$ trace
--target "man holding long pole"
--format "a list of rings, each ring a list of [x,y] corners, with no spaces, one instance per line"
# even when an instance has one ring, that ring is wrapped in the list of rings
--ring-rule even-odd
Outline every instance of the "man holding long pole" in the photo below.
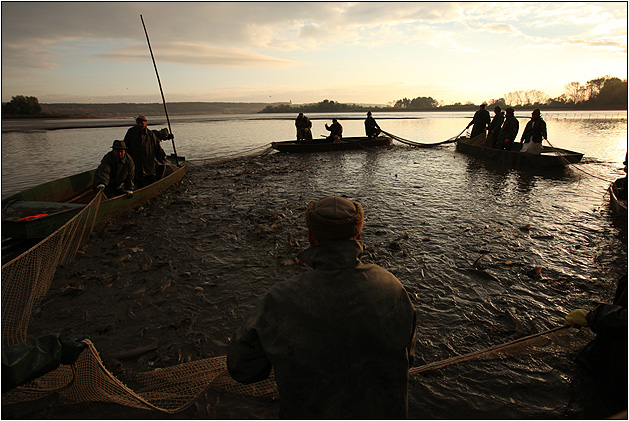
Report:
[[[133,160],[135,167],[135,172],[134,183],[137,189],[157,181],[155,159],[159,162],[166,164],[166,154],[160,145],[160,141],[151,130],[147,128],[148,121],[143,115],[139,115],[136,119],[136,125],[130,128],[127,132],[124,138],[124,143],[127,145],[129,154]]]

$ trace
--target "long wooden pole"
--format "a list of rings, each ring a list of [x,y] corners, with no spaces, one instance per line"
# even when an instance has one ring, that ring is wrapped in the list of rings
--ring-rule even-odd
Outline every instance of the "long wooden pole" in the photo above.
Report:
[[[142,15],[140,16],[146,37],[148,46],[156,74],[160,91],[167,120],[169,132],[172,136],[172,131],[168,113],[165,99],[162,87],[161,82],[151,46],[148,34]],[[172,142],[176,166],[178,166],[178,159],[173,135]]]

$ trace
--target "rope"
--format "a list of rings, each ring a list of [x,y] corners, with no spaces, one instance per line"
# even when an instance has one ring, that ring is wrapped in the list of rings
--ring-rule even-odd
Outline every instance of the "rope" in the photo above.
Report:
[[[519,343],[528,341],[536,338],[545,335],[570,327],[571,326],[560,326],[555,328],[528,336],[517,339],[513,341],[476,351],[463,355],[423,365],[418,367],[409,368],[409,375],[415,375],[427,371],[440,368],[471,359],[475,357],[509,347]]]
[[[548,139],[546,139],[551,148],[567,165],[568,166],[573,169],[576,169],[590,176],[601,180],[606,182],[607,183],[611,183],[612,181],[607,180],[603,178],[590,173],[578,167],[574,166],[552,145]]]
[[[245,151],[236,152],[228,154],[215,158],[189,160],[187,161],[192,163],[199,162],[203,164],[208,163],[206,162],[214,163],[231,160],[235,158],[259,156],[270,153],[273,149],[270,143],[264,145],[244,150]]]
[[[383,131],[381,132],[396,140],[400,142],[411,146],[422,147],[427,148],[455,142],[460,135],[460,134],[456,136],[445,141],[429,144],[416,142],[408,140],[387,132]]]

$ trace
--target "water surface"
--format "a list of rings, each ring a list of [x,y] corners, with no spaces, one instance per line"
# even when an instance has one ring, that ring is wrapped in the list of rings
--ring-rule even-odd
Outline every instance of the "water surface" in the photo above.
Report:
[[[418,312],[418,353],[416,365],[438,361],[560,326],[566,313],[575,308],[589,308],[612,299],[617,276],[627,272],[627,240],[610,215],[606,190],[610,181],[624,174],[622,164],[627,148],[627,119],[609,119],[610,112],[579,118],[571,113],[551,113],[546,118],[551,145],[585,153],[583,161],[561,173],[541,173],[507,168],[457,153],[452,144],[426,150],[399,144],[387,149],[301,155],[270,154],[256,158],[250,168],[244,163],[234,164],[250,171],[276,165],[296,171],[254,177],[259,191],[254,202],[242,186],[243,180],[234,176],[234,188],[220,184],[225,194],[215,197],[201,189],[209,210],[226,205],[249,209],[293,207],[295,224],[302,221],[294,215],[307,201],[331,194],[346,195],[364,204],[366,221],[363,238],[367,246],[366,262],[374,261],[396,274],[408,291]],[[571,392],[574,350],[564,343],[562,352],[538,355],[523,354],[506,360],[459,364],[413,379],[410,390],[410,417],[439,418],[574,418],[576,414]],[[90,128],[2,133],[2,196],[39,183],[95,167],[114,140],[124,137],[125,127],[98,127]],[[193,161],[191,172],[200,170],[203,162],[260,148],[273,141],[293,139],[295,131],[291,115],[265,116],[252,115],[224,118],[187,117],[173,120],[177,152]],[[472,117],[464,113],[375,115],[384,130],[413,141],[430,143],[443,141],[460,133]],[[338,116],[348,136],[363,135],[362,114]],[[325,134],[324,124],[333,116],[312,114],[314,136]],[[481,277],[470,271],[474,262],[480,263],[494,278]],[[541,278],[528,275],[533,267],[542,267]],[[517,115],[522,130],[529,115]],[[168,153],[173,151],[169,142],[163,143]]]

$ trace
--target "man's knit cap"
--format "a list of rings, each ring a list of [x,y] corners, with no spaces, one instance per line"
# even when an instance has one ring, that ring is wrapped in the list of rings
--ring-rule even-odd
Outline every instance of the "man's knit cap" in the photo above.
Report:
[[[305,213],[306,217],[306,225],[318,240],[322,242],[348,239],[356,237],[362,231],[364,214],[362,206],[358,203],[354,202],[342,197],[329,196],[317,201],[311,201],[308,205]]]

